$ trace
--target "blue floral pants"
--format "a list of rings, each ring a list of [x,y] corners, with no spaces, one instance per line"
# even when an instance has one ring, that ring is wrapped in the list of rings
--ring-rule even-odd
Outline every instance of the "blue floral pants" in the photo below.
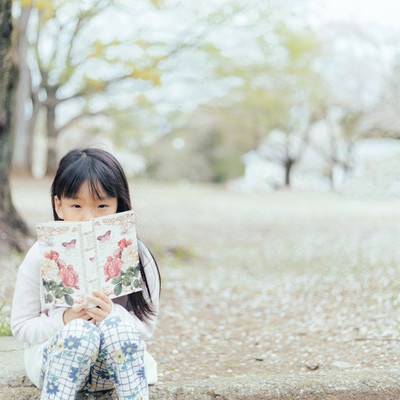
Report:
[[[143,361],[145,346],[139,334],[134,327],[123,322],[119,316],[109,316],[97,326],[82,319],[76,319],[66,324],[62,330],[57,333],[43,353],[42,374],[43,382],[41,400],[73,400],[79,390],[100,391],[115,388],[119,399],[130,400],[148,400],[148,387],[145,375]]]

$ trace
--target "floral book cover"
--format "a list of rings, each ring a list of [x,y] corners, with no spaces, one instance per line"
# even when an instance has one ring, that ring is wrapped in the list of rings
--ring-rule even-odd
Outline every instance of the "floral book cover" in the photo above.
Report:
[[[129,211],[96,218],[83,222],[73,222],[55,221],[37,224],[36,229],[38,240],[42,250],[43,258],[41,269],[42,288],[45,303],[57,305],[70,306],[77,302],[83,301],[86,295],[95,290],[103,292],[111,298],[117,297],[141,290],[141,279],[135,223],[135,217],[133,211]]]

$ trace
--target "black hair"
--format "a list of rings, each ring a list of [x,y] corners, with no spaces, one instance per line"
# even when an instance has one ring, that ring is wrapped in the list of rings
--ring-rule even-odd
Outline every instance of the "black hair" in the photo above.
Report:
[[[77,194],[84,182],[87,182],[91,195],[95,198],[100,198],[100,192],[103,190],[109,196],[117,199],[117,213],[120,212],[131,210],[131,202],[128,182],[122,167],[116,158],[111,154],[104,150],[96,148],[88,148],[84,149],[75,149],[68,152],[60,161],[51,188],[51,198],[54,220],[60,220],[57,214],[55,204],[55,195],[60,199],[63,197],[72,198]],[[155,314],[151,304],[144,298],[142,290],[128,295],[127,309],[132,312],[142,321],[143,321]],[[148,294],[151,301],[151,295],[143,265],[143,256],[139,248],[139,256],[140,272]],[[150,253],[157,268],[158,276],[160,280],[160,275],[157,263],[153,255]]]

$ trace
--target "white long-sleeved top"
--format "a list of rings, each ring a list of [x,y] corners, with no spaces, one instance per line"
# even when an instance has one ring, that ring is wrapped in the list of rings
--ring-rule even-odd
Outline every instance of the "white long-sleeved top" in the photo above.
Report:
[[[44,343],[63,327],[63,314],[66,308],[50,306],[43,301],[42,289],[40,271],[42,259],[39,243],[37,241],[27,253],[18,271],[13,300],[11,316],[11,328],[14,335],[17,339],[29,346]],[[152,335],[156,325],[159,307],[159,289],[160,285],[157,267],[149,251],[142,242],[138,241],[139,251],[142,257],[143,264],[151,296],[152,306],[155,312],[154,316],[144,322],[138,319],[133,312],[129,312],[122,306],[127,300],[127,295],[114,300],[113,311],[123,318],[134,324],[145,340]],[[147,291],[144,287],[143,292],[145,299],[149,301]]]

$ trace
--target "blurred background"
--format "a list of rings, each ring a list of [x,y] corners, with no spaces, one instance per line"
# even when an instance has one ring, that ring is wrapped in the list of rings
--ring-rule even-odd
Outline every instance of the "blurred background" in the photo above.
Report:
[[[18,61],[19,77],[15,107],[13,172],[38,178],[53,174],[60,156],[72,147],[94,145],[107,148],[118,156],[130,177],[179,182],[209,182],[222,184],[237,190],[274,190],[286,187],[303,190],[369,192],[395,193],[400,190],[398,171],[400,163],[400,124],[398,120],[400,75],[400,50],[397,45],[400,33],[394,17],[400,10],[400,6],[394,1],[269,0],[217,0],[205,3],[174,0],[87,0],[83,1],[43,0],[15,0],[13,7],[15,22],[15,53]]]

